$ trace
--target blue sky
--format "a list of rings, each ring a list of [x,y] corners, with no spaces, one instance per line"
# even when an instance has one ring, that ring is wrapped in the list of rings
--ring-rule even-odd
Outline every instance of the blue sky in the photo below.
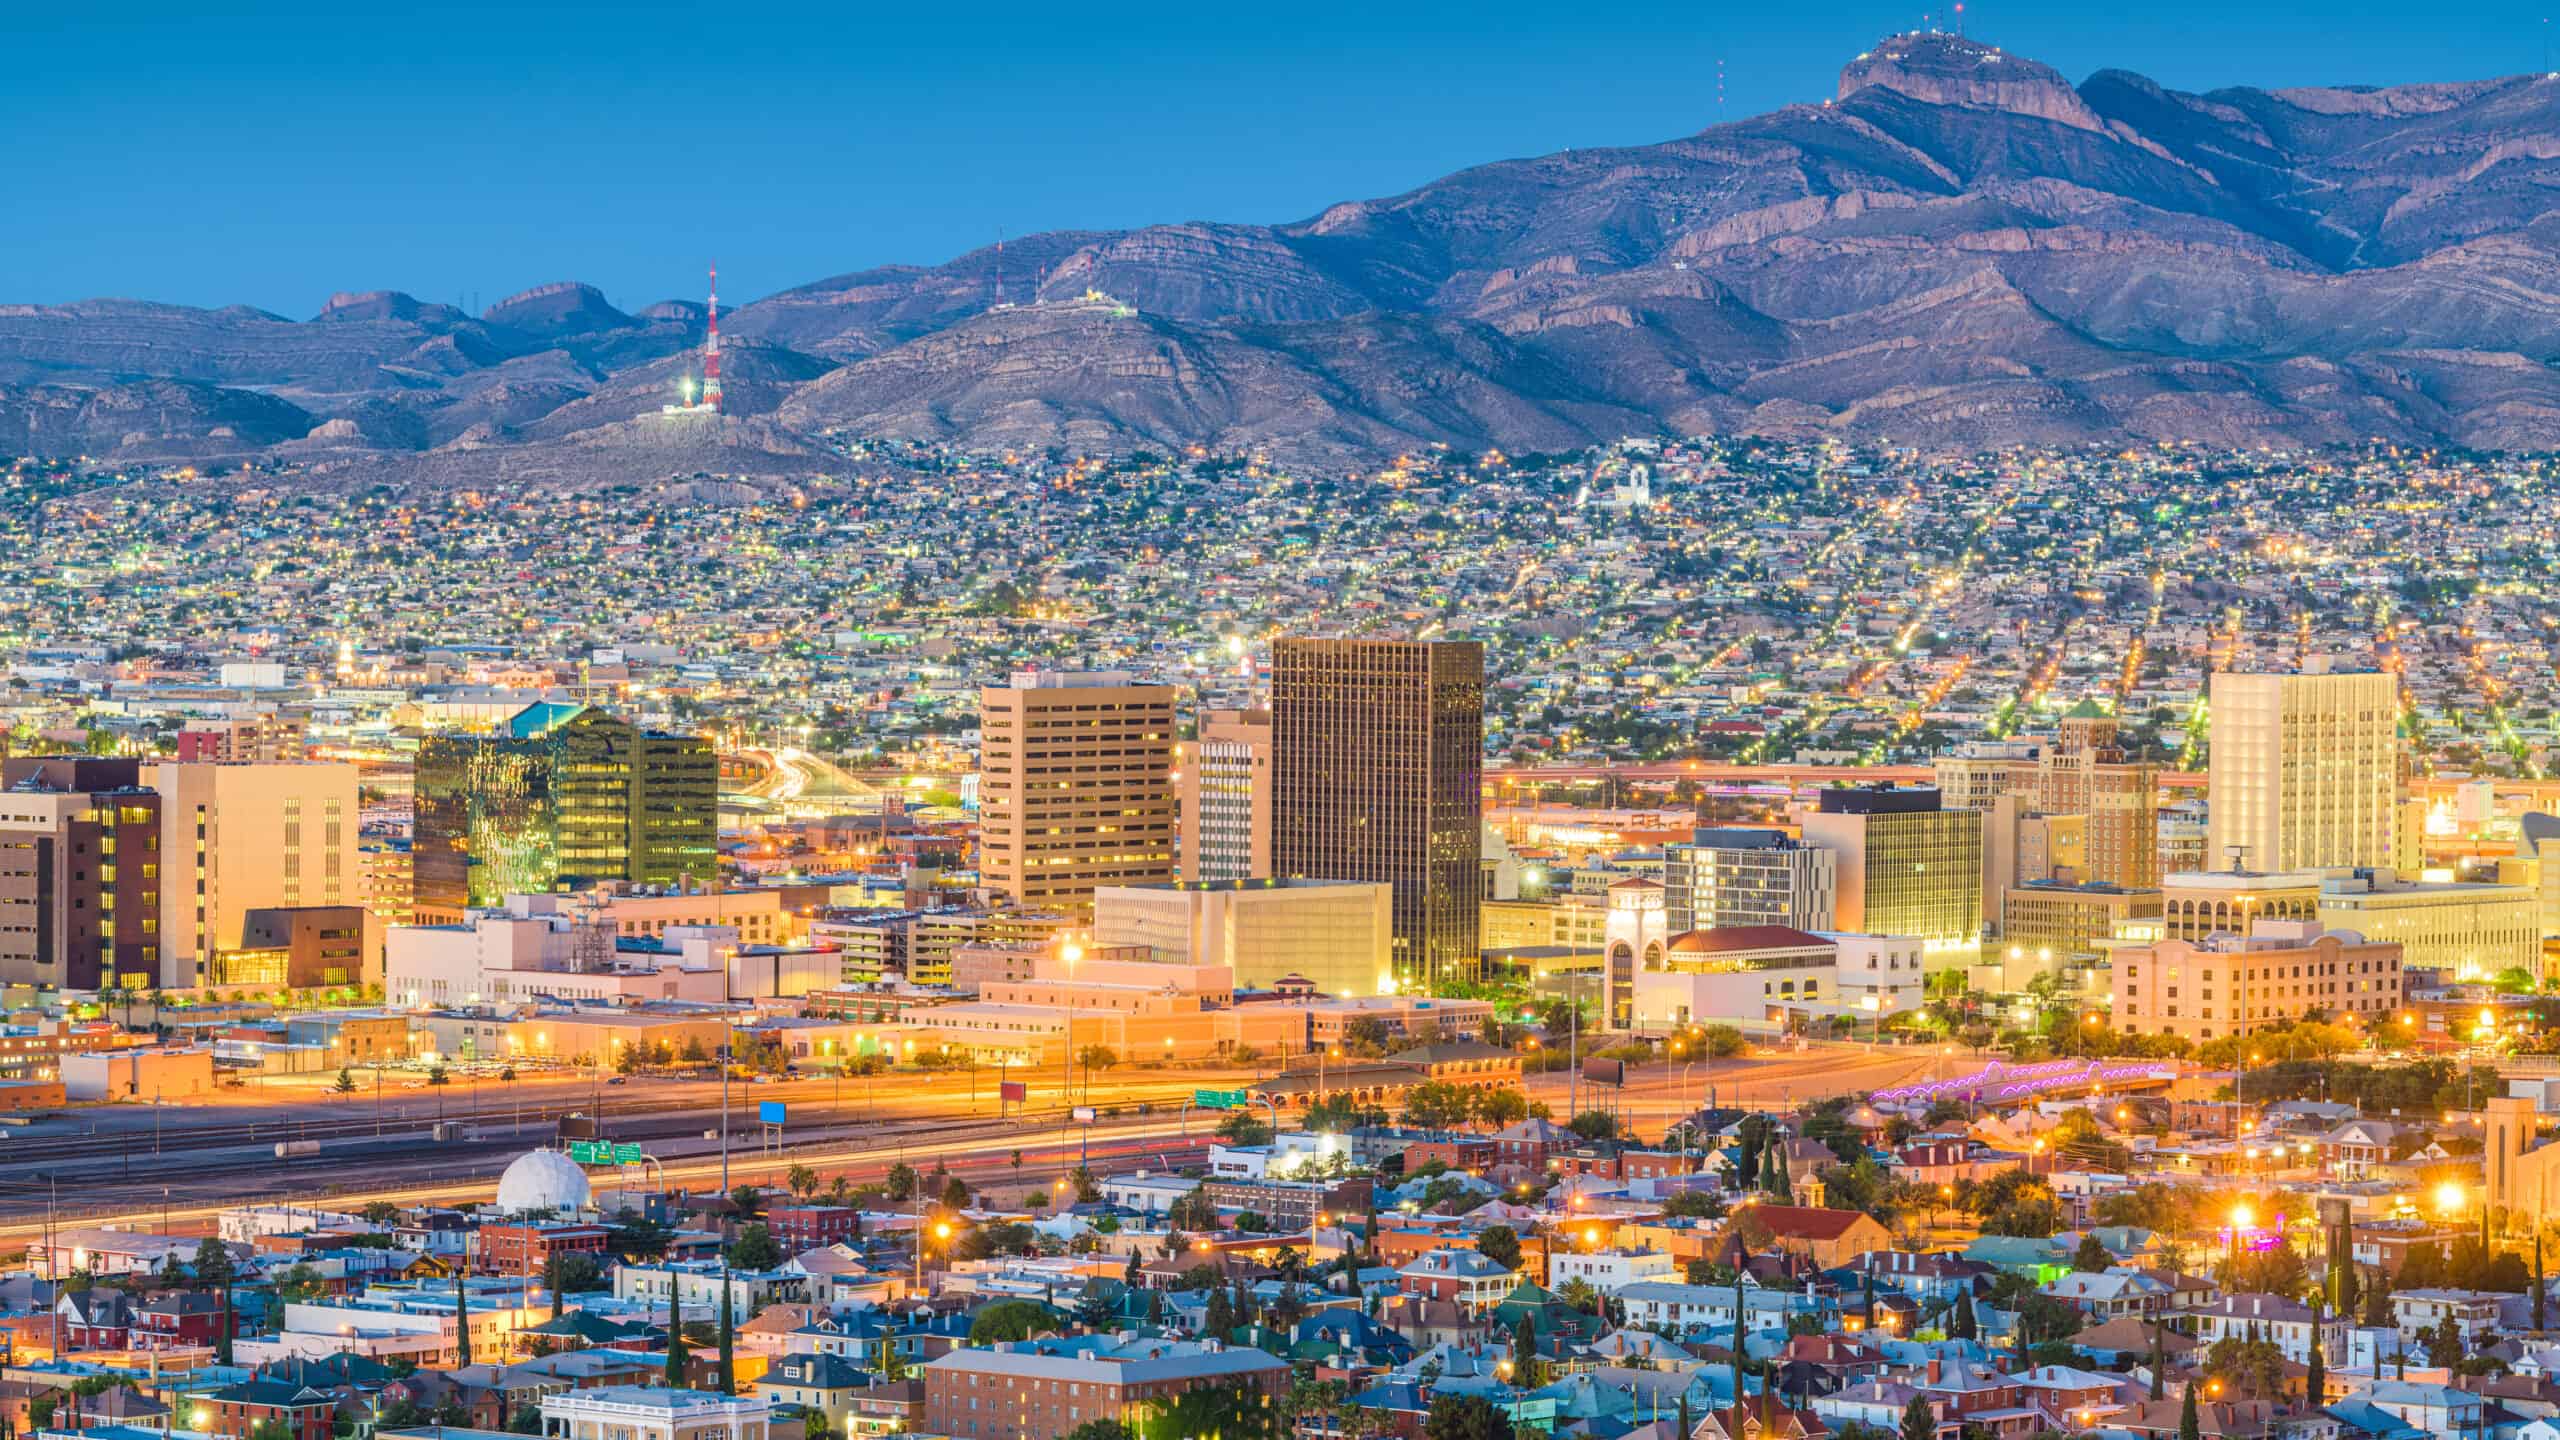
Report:
[[[873,263],[937,261],[1008,233],[1204,219],[1279,222],[1339,200],[1395,193],[1471,163],[1562,148],[1655,141],[1714,124],[1720,57],[1728,118],[1829,95],[1840,63],[1881,35],[1918,25],[1924,8],[1853,1],[1812,5],[1179,5],[1133,0],[1103,5],[658,5],[185,5],[129,0],[121,4],[13,5],[0,12],[13,133],[0,169],[14,214],[0,224],[0,303],[121,295],[197,304],[249,303],[301,318],[339,289],[391,288],[483,304],[548,279],[589,279],[624,306],[698,293],[704,264],[717,259],[730,303]],[[2500,0],[2449,17],[2429,6],[2163,0],[2147,7],[1977,0],[1968,30],[2080,78],[2106,65],[2142,71],[2176,88],[2445,80],[2527,71],[2543,64],[2544,12]]]

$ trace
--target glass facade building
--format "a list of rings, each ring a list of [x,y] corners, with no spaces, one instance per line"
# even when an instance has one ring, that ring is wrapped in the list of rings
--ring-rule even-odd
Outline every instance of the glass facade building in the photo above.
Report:
[[[506,895],[580,889],[603,882],[661,885],[714,880],[718,767],[710,742],[701,737],[646,731],[596,708],[545,704],[518,713],[497,736],[431,736],[420,748],[416,770],[416,821],[413,853],[416,912],[426,924],[456,919],[465,908],[499,905]]]
[[[1272,645],[1273,869],[1280,877],[1384,882],[1391,886],[1391,967],[1401,983],[1471,981],[1478,975],[1482,848],[1483,651],[1479,642],[1283,638]]]

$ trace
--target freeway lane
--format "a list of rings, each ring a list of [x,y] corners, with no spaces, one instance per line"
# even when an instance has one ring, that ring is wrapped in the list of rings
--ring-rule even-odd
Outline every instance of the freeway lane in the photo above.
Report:
[[[644,1081],[621,1087],[571,1086],[516,1127],[510,1106],[468,1106],[482,1120],[447,1143],[423,1138],[419,1119],[432,1116],[434,1099],[386,1103],[388,1134],[379,1149],[349,1153],[368,1140],[358,1111],[354,1135],[318,1154],[279,1162],[267,1142],[242,1143],[237,1106],[211,1107],[232,1124],[168,1129],[155,1156],[110,1135],[85,1140],[82,1154],[33,1159],[0,1151],[0,1237],[41,1231],[47,1206],[59,1192],[58,1223],[155,1225],[211,1215],[227,1205],[255,1202],[351,1207],[372,1199],[486,1200],[503,1166],[524,1150],[552,1142],[553,1126],[540,1113],[604,1099],[606,1134],[642,1140],[664,1163],[669,1184],[717,1184],[717,1081]],[[1077,1142],[1054,1083],[1036,1090],[1029,1119],[997,1118],[991,1079],[974,1101],[955,1076],[906,1073],[838,1088],[828,1079],[732,1087],[731,1182],[773,1184],[795,1163],[867,1180],[902,1161],[926,1170],[938,1161],[960,1168],[1020,1149],[1051,1164]],[[1526,1092],[1565,1118],[1573,1107],[1615,1110],[1630,1129],[1652,1136],[1714,1094],[1723,1104],[1774,1109],[1808,1099],[1972,1072],[1981,1061],[1932,1049],[1832,1042],[1738,1060],[1639,1067],[1621,1092],[1553,1073],[1529,1077]],[[1091,1098],[1106,1113],[1091,1132],[1098,1157],[1135,1164],[1150,1141],[1197,1139],[1214,1121],[1177,1110],[1194,1088],[1221,1083],[1213,1072],[1171,1071],[1096,1078]],[[761,1156],[751,1101],[788,1095],[796,1106],[787,1149]],[[120,1107],[118,1113],[152,1121],[151,1107]],[[1135,1115],[1139,1102],[1175,1111]]]

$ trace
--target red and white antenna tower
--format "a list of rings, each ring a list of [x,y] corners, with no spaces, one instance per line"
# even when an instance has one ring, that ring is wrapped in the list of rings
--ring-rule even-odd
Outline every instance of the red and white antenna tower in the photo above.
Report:
[[[718,321],[717,272],[715,264],[710,271],[710,291],[708,309],[708,328],[704,359],[702,404],[716,413],[722,410],[721,353]]]

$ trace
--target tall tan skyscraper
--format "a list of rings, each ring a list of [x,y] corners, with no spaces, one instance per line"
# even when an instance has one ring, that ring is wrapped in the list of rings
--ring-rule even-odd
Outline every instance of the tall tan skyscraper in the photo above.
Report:
[[[1211,881],[1265,878],[1272,875],[1272,722],[1268,710],[1210,710],[1201,714],[1197,736],[1183,757],[1178,785],[1181,805],[1181,877],[1188,881]]]
[[[981,879],[1024,907],[1088,917],[1096,886],[1159,883],[1175,879],[1177,805],[1174,788],[1174,688],[1135,682],[1123,672],[1025,672],[1005,686],[981,689]]]
[[[146,768],[145,779],[161,796],[160,932],[167,983],[182,985],[218,983],[213,964],[219,954],[244,947],[244,929],[250,910],[355,905],[363,897],[356,767],[346,763],[160,761]]]
[[[2277,873],[2332,866],[2387,866],[2393,863],[2398,783],[2397,680],[2385,673],[2317,675],[2216,673],[2210,684],[2208,865]]]
[[[1483,650],[1477,641],[1282,639],[1272,646],[1273,867],[1280,877],[1381,881],[1393,886],[1391,960],[1399,984],[1475,978],[1479,967]]]

